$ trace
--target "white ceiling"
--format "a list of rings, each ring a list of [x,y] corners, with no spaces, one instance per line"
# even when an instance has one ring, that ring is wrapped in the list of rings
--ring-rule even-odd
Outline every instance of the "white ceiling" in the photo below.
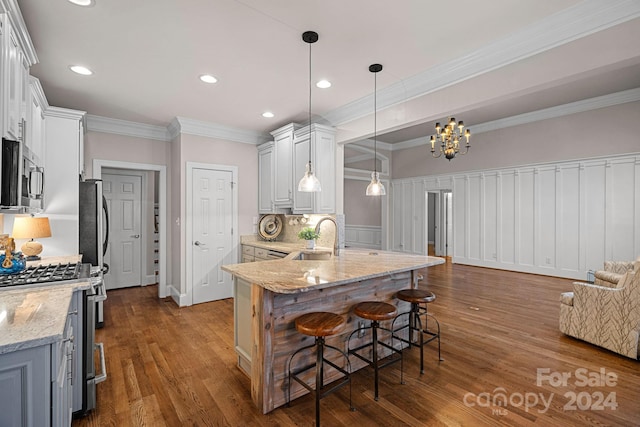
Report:
[[[640,2],[629,0],[485,0],[461,0],[454,2],[415,0],[99,0],[86,9],[63,0],[18,0],[40,62],[32,67],[32,74],[40,79],[50,105],[87,111],[93,115],[166,127],[176,115],[227,127],[264,133],[293,121],[305,123],[308,105],[308,45],[300,39],[304,30],[318,31],[320,40],[312,46],[314,82],[324,77],[334,83],[330,89],[313,88],[312,111],[316,119],[347,128],[354,124],[349,137],[367,136],[357,121],[372,112],[373,78],[367,67],[376,61],[385,67],[378,75],[378,109],[402,110],[401,118],[391,123],[379,122],[380,140],[391,143],[408,140],[430,132],[435,120],[454,112],[470,125],[615,92],[640,87],[640,26]],[[495,95],[470,96],[467,104],[454,90],[489,84],[501,84]],[[454,111],[436,105],[422,115],[418,107],[421,96],[430,105],[448,93],[459,98]],[[78,76],[67,69],[72,64],[86,65],[95,72],[92,76]],[[212,86],[198,81],[199,74],[210,73],[220,80]],[[416,83],[435,76],[439,78],[428,89]],[[459,71],[461,76],[447,82],[446,70]],[[544,72],[520,73],[520,66],[535,70],[545,64]],[[520,42],[526,55],[509,57],[509,51],[520,49]],[[276,115],[270,120],[260,116],[267,109]]]

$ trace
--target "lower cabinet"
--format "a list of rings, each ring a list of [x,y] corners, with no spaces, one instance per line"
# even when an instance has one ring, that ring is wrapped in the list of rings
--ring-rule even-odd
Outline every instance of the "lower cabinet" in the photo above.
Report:
[[[77,314],[70,310],[66,323],[62,340],[49,344],[8,353],[0,355],[0,426],[21,426],[66,427],[71,426],[73,406],[73,376],[76,371],[75,360],[76,344],[74,334],[74,325],[77,321]],[[70,308],[73,308],[82,292],[75,292]]]
[[[13,352],[0,355],[0,426],[51,426],[51,414],[49,408],[51,408],[51,345],[47,345]]]
[[[249,282],[243,280],[236,277],[234,280],[234,340],[235,348],[238,359],[238,366],[249,376],[251,376],[251,348],[253,343],[252,330],[251,290],[252,286]]]

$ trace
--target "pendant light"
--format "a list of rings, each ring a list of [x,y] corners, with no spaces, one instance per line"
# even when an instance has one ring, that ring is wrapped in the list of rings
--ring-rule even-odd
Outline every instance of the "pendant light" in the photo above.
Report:
[[[309,160],[306,166],[306,171],[298,185],[298,191],[303,192],[321,192],[321,186],[319,181],[312,171],[311,152],[311,93],[312,89],[311,64],[311,45],[318,40],[318,33],[311,31],[307,31],[302,34],[303,41],[309,44],[309,120]]]
[[[386,195],[386,190],[379,178],[379,174],[377,170],[377,133],[376,135],[377,127],[377,116],[376,118],[377,110],[377,73],[381,71],[384,67],[380,64],[373,64],[369,66],[369,71],[374,74],[374,170],[371,175],[371,181],[367,187],[366,192],[366,196],[382,196]]]

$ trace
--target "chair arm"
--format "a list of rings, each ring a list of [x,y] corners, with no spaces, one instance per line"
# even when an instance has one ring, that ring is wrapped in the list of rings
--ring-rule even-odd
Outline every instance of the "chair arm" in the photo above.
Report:
[[[616,273],[611,271],[599,270],[594,272],[594,282],[598,285],[604,286],[615,287],[618,283],[620,279],[624,274]]]

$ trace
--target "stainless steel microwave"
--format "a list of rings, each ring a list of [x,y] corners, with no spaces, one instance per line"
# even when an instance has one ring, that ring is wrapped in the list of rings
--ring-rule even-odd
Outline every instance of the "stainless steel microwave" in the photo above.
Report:
[[[44,167],[38,166],[39,160],[25,147],[23,147],[21,182],[21,201],[20,205],[26,207],[33,209],[44,209]]]
[[[31,210],[39,210],[44,208],[44,169],[36,164],[40,162],[27,147],[22,147],[19,141],[8,140],[3,138],[1,150],[0,195],[0,207],[4,209]]]

